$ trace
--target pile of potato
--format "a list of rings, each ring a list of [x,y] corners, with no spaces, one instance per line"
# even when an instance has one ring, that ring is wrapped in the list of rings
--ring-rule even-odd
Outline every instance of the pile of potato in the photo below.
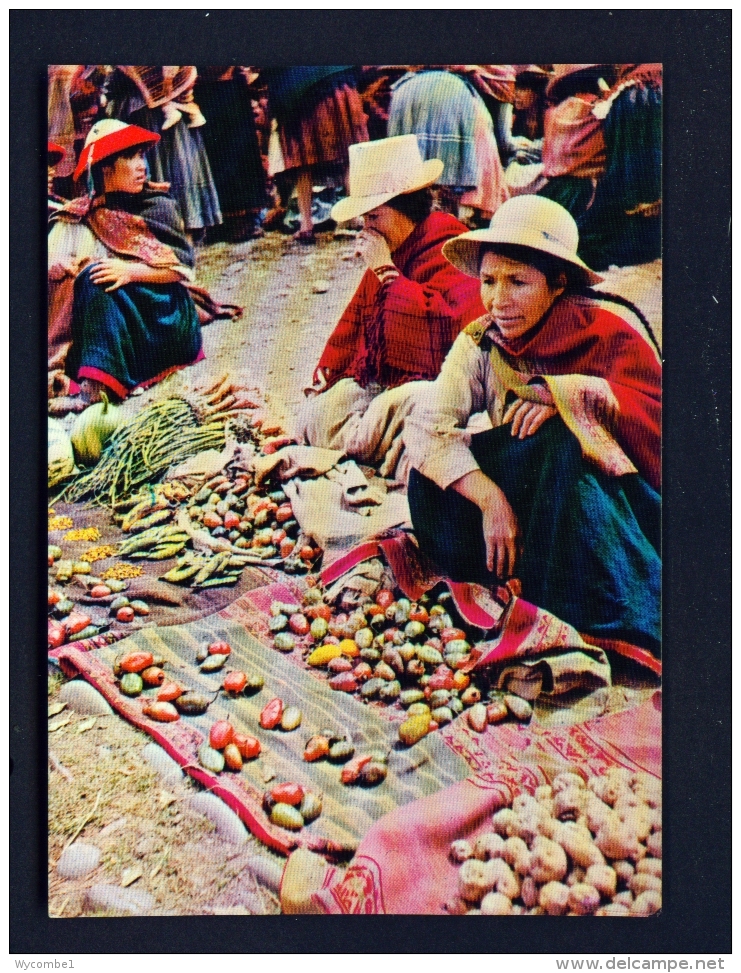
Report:
[[[425,594],[416,604],[384,587],[348,613],[336,613],[324,601],[321,590],[315,586],[306,590],[301,605],[273,602],[270,624],[276,650],[289,653],[300,647],[308,666],[325,670],[332,690],[350,693],[365,702],[378,702],[403,708],[407,717],[399,728],[399,740],[409,746],[466,711],[469,727],[482,733],[486,726],[510,718],[527,722],[533,713],[527,700],[490,689],[485,703],[485,677],[477,673],[475,677],[462,670],[468,665],[472,646],[466,631],[454,623],[450,595],[443,592],[436,601]]]
[[[459,865],[457,895],[445,906],[450,913],[474,915],[546,915],[650,916],[661,910],[662,880],[662,835],[661,782],[651,776],[616,767],[585,781],[579,774],[567,772],[556,776],[552,784],[537,788],[534,795],[522,794],[492,816],[493,831],[479,835],[473,842],[458,840],[450,844],[449,855]]]

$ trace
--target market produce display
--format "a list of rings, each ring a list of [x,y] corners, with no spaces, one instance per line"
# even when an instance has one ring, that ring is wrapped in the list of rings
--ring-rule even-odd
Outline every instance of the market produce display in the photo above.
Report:
[[[224,446],[226,424],[229,418],[228,411],[208,407],[207,400],[201,408],[181,398],[170,398],[153,402],[129,419],[118,424],[108,439],[98,461],[91,470],[75,478],[62,492],[61,498],[70,501],[89,499],[96,503],[115,508],[117,502],[128,499],[141,485],[158,480],[173,466],[200,451]],[[92,439],[101,439],[101,431],[95,426],[106,417],[101,414],[95,416],[85,428],[86,455],[93,456]],[[88,414],[89,409],[79,416],[78,423]]]
[[[350,613],[335,613],[325,601],[319,586],[308,587],[300,604],[272,603],[270,625],[275,649],[287,653],[299,648],[308,667],[325,671],[332,690],[349,693],[366,702],[394,706],[406,715],[398,728],[399,741],[411,747],[428,733],[451,721],[465,711],[468,725],[480,734],[488,726],[510,718],[525,723],[533,714],[529,701],[491,686],[485,673],[468,674],[474,663],[471,654],[473,643],[467,632],[452,620],[452,598],[444,591],[435,600],[425,594],[417,604],[383,587],[373,601],[369,596]]]
[[[472,840],[458,839],[449,846],[450,860],[460,864],[457,892],[447,904],[447,911],[452,914],[483,915],[546,915],[649,916],[660,911],[662,899],[662,815],[661,782],[647,774],[635,773],[625,768],[612,767],[603,774],[585,778],[569,771],[556,776],[551,785],[538,787],[533,795],[523,793],[493,815],[491,831],[484,831]]]

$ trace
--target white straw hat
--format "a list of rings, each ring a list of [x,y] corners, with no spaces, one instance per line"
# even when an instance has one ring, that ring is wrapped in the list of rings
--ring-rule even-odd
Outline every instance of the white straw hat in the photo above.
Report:
[[[447,241],[442,250],[444,256],[457,268],[469,276],[479,277],[480,248],[487,244],[507,244],[521,246],[549,254],[579,268],[586,282],[591,285],[601,282],[603,278],[591,270],[578,256],[579,233],[575,220],[566,209],[554,201],[538,195],[521,195],[512,198],[503,203],[495,213],[487,229],[472,231]]]
[[[410,193],[434,184],[439,178],[445,165],[438,159],[423,160],[415,134],[411,134],[355,144],[349,147],[349,196],[335,204],[331,213],[332,219],[339,223],[345,222],[370,211],[399,195]]]

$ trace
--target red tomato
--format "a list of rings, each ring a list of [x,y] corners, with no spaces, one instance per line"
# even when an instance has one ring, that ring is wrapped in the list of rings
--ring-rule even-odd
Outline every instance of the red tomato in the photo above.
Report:
[[[280,545],[280,556],[283,558],[287,558],[293,551],[295,547],[295,542],[289,538],[285,538]]]
[[[316,555],[315,549],[307,545],[301,548],[300,552],[300,556],[302,560],[312,560]]]
[[[332,616],[331,607],[323,602],[318,604],[309,606],[304,611],[305,615],[312,619],[321,618],[329,622]]]
[[[282,717],[284,706],[283,701],[279,698],[274,698],[265,706],[260,715],[259,720],[261,726],[265,729],[273,729],[278,725]]]
[[[444,645],[453,640],[466,640],[466,634],[463,630],[456,628],[447,628],[442,631],[440,638],[443,644]]]
[[[166,702],[170,702],[178,698],[183,694],[185,690],[177,684],[173,682],[165,682],[158,691],[157,696],[158,701]]]
[[[341,782],[344,784],[351,784],[356,782],[363,767],[373,759],[371,755],[356,756],[348,762],[342,769],[341,774]]]
[[[244,672],[238,671],[233,671],[226,675],[223,682],[223,687],[227,692],[234,693],[241,693],[244,689],[247,683],[247,676]]]
[[[226,720],[220,720],[213,724],[210,730],[209,737],[209,742],[211,747],[216,750],[221,750],[233,740],[233,725]]]
[[[141,677],[144,683],[149,686],[160,686],[165,682],[166,674],[163,669],[155,666],[151,666],[141,671]]]
[[[284,523],[293,518],[293,513],[291,505],[288,502],[279,506],[275,512],[275,519],[280,523]]]
[[[239,515],[232,511],[228,511],[225,515],[223,525],[227,530],[231,530],[237,528],[240,522],[240,518]]]
[[[369,605],[366,611],[367,614],[372,616],[383,615],[385,614],[385,608],[378,604]]]
[[[362,681],[365,681],[371,677],[373,673],[371,666],[365,662],[360,662],[353,671],[355,679]]]
[[[119,663],[120,667],[124,672],[139,673],[146,669],[153,666],[154,658],[152,653],[143,651],[136,651],[128,653],[122,657]]]
[[[424,606],[417,605],[413,605],[409,612],[409,620],[412,621],[420,622],[426,625],[429,620],[429,614]]]
[[[231,647],[226,641],[218,641],[211,643],[208,647],[209,654],[229,655],[232,652]]]
[[[328,755],[329,751],[329,740],[323,736],[315,736],[308,741],[305,748],[303,756],[304,761],[309,762],[313,762],[322,759]]]
[[[162,701],[151,701],[144,705],[143,713],[151,719],[161,722],[173,722],[179,720],[179,713],[170,702]]]
[[[281,529],[276,529],[273,533],[271,537],[271,543],[275,546],[280,546],[287,536],[285,530]]]
[[[381,589],[376,596],[376,603],[385,610],[392,604],[394,603],[395,599],[392,591],[388,589]]]
[[[357,683],[354,674],[350,672],[342,672],[330,678],[328,682],[331,689],[351,693],[357,690]]]
[[[48,591],[48,607],[51,607],[61,600],[61,594],[53,589],[49,588]]]
[[[102,584],[93,586],[90,592],[90,596],[94,598],[99,598],[106,597],[111,594],[111,589],[106,585]]]
[[[451,690],[455,688],[454,672],[445,665],[441,665],[435,671],[430,678],[426,688],[432,691],[443,689]]]
[[[65,627],[51,619],[48,619],[48,649],[54,649],[59,648],[67,639]]]
[[[289,621],[289,627],[294,633],[300,636],[305,636],[310,631],[310,625],[306,617],[301,613],[296,613],[291,615]]]
[[[91,617],[78,611],[72,611],[63,622],[65,630],[68,636],[76,634],[91,624]]]
[[[252,736],[235,732],[233,735],[232,743],[237,747],[241,755],[244,760],[250,760],[255,758],[261,753],[261,745],[259,740]]]
[[[222,518],[214,512],[210,511],[203,516],[203,525],[211,530],[223,525]]]
[[[117,620],[124,623],[129,623],[133,621],[135,616],[134,610],[128,606],[124,606],[119,609],[116,614]]]
[[[298,806],[303,799],[305,792],[304,788],[300,785],[295,783],[284,783],[272,788],[271,795],[277,803],[284,803],[293,806]]]
[[[235,771],[241,771],[243,764],[243,759],[241,753],[236,745],[233,742],[226,745],[223,753],[226,767],[230,770]]]

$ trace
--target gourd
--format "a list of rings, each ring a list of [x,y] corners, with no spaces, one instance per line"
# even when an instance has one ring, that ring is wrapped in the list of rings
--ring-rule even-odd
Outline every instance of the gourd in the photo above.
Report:
[[[102,401],[87,408],[76,418],[72,431],[71,440],[77,462],[85,466],[94,466],[100,458],[103,449],[121,421],[120,408],[110,404],[106,395],[102,392]]]
[[[48,418],[48,487],[52,488],[73,474],[75,467],[75,462],[72,444],[61,422],[52,418]]]

